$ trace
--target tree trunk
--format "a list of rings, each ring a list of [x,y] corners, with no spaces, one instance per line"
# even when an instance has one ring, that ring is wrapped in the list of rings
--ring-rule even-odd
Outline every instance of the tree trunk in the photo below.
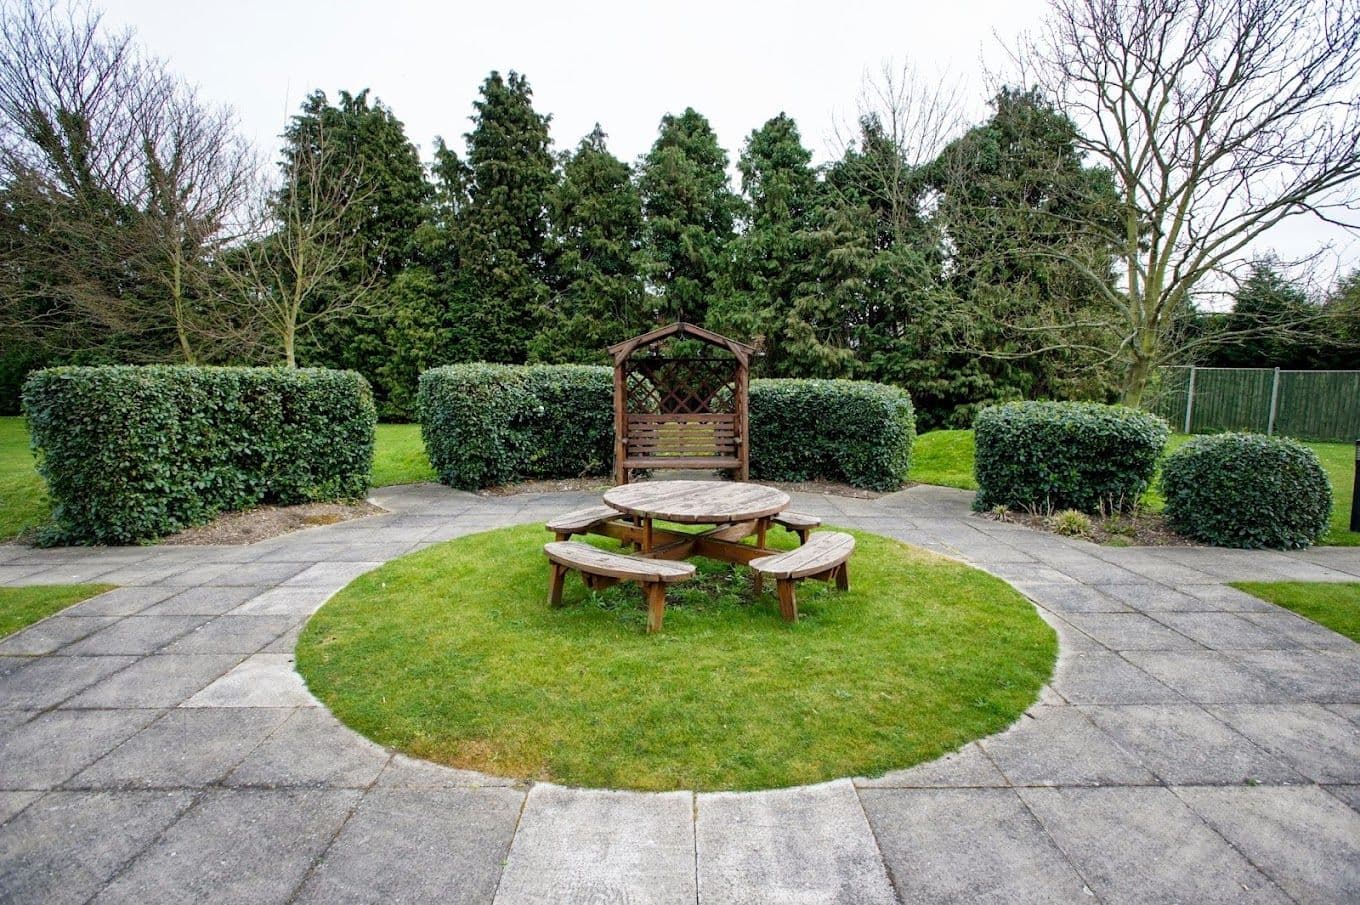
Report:
[[[283,340],[286,367],[291,368],[297,368],[294,346],[294,330],[290,327],[284,331]]]
[[[1136,353],[1127,368],[1121,398],[1121,404],[1133,408],[1141,407],[1144,394],[1151,376],[1152,368],[1152,358]]]

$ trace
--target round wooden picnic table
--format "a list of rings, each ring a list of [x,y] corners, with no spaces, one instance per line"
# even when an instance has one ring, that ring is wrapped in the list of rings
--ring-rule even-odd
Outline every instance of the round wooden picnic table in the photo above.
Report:
[[[671,480],[628,484],[611,488],[602,496],[607,505],[625,514],[645,519],[659,519],[685,524],[726,524],[767,519],[785,510],[790,504],[789,495],[777,489],[753,483],[718,481]]]

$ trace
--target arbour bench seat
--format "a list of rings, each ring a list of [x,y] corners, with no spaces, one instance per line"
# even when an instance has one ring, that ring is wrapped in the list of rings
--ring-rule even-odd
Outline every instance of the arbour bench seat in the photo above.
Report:
[[[637,557],[605,551],[586,543],[571,541],[555,541],[545,544],[544,550],[551,564],[549,600],[553,607],[561,606],[562,587],[567,571],[577,571],[589,589],[600,590],[622,581],[635,581],[643,587],[648,605],[648,632],[660,631],[664,617],[666,585],[687,580],[694,576],[697,567],[686,562]]]
[[[853,536],[840,532],[819,532],[811,535],[807,542],[794,550],[752,560],[749,565],[758,574],[776,579],[781,615],[787,622],[797,621],[797,607],[795,593],[795,582],[808,577],[828,582],[835,581],[839,590],[848,590],[848,559],[856,546]]]

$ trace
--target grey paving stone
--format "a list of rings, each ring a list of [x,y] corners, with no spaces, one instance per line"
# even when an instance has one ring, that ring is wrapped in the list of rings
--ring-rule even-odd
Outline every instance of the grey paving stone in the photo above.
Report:
[[[199,587],[175,592],[167,599],[143,611],[142,615],[157,616],[220,615],[259,595],[266,589],[261,587],[242,586],[238,587]]]
[[[0,791],[0,824],[7,822],[34,801],[41,797],[43,793],[36,791]]]
[[[1171,651],[1128,651],[1123,656],[1163,683],[1179,692],[1187,699],[1199,703],[1251,702],[1258,703],[1296,700],[1296,696],[1278,683],[1249,669],[1239,661],[1219,652]]]
[[[218,781],[288,717],[288,712],[275,710],[194,710],[175,708],[68,781],[69,788],[167,788],[204,786]]]
[[[297,622],[297,616],[270,616],[228,615],[212,619],[163,648],[164,653],[218,653],[251,654],[257,652],[294,626]]]
[[[939,903],[1037,903],[1074,902],[1089,898],[1084,882],[1012,789],[905,790],[865,789],[859,795],[903,903]]]
[[[517,781],[511,778],[494,776],[474,771],[453,768],[395,753],[378,778],[376,786],[382,788],[457,788],[519,785]]]
[[[33,658],[26,656],[0,655],[0,676],[8,675],[16,670],[33,662]]]
[[[877,777],[858,777],[854,781],[859,788],[913,788],[992,787],[1009,785],[1006,779],[976,743],[970,743],[959,750],[910,768],[891,771]]]
[[[92,901],[102,903],[114,902],[175,905],[192,901],[280,903],[288,901],[315,859],[330,843],[360,796],[354,790],[234,790],[209,792]]]
[[[1284,610],[1278,610],[1273,612],[1245,613],[1241,617],[1293,642],[1290,646],[1329,650],[1340,650],[1360,653],[1354,641],[1315,622]]]
[[[179,588],[189,588],[214,584],[218,578],[228,574],[236,568],[233,564],[209,563],[185,566],[181,564],[168,569],[165,575],[155,583],[163,586]]]
[[[1329,902],[1360,901],[1360,814],[1315,787],[1283,788],[1182,788],[1175,793],[1285,891],[1300,902]]]
[[[293,667],[293,657],[288,654],[257,653],[248,657],[238,665],[184,702],[185,707],[318,707],[318,702],[307,690],[305,684]]]
[[[174,594],[174,590],[169,588],[147,587],[118,587],[70,607],[63,612],[67,615],[94,616],[120,616],[131,615],[141,612]]]
[[[0,710],[0,735],[7,733],[37,716],[41,712],[36,710]]]
[[[1243,591],[1224,584],[1181,584],[1177,586],[1179,590],[1195,598],[1203,604],[1200,609],[1207,611],[1246,612],[1269,612],[1278,609],[1272,605]]]
[[[91,583],[97,580],[101,583],[113,583],[104,581],[102,577],[111,572],[118,565],[114,563],[88,562],[79,563],[73,562],[48,566],[23,577],[19,584],[72,584]]]
[[[530,789],[504,869],[495,901],[497,905],[599,901],[642,905],[696,901],[694,807],[690,792],[652,794],[601,790],[577,790],[539,783]]]
[[[1073,581],[1068,576],[1054,568],[1036,563],[992,563],[980,558],[971,560],[990,573],[1009,582],[1023,582],[1029,584],[1059,584]]]
[[[1159,619],[1177,631],[1196,640],[1206,647],[1217,650],[1238,649],[1274,649],[1299,647],[1287,635],[1279,634],[1234,613],[1215,612],[1211,613],[1169,613],[1159,614]]]
[[[219,586],[270,586],[279,584],[295,576],[308,567],[303,564],[282,562],[258,562],[236,566],[213,578],[210,583]]]
[[[1053,685],[1062,696],[1073,703],[1085,704],[1181,703],[1184,699],[1177,692],[1115,653],[1091,652],[1079,652],[1060,658]]]
[[[710,793],[696,796],[696,823],[698,895],[700,902],[738,905],[808,901],[851,905],[894,904],[895,897],[871,829],[851,783],[845,779],[808,787],[748,793]]]
[[[191,567],[178,563],[153,564],[149,563],[136,563],[131,565],[117,568],[101,577],[101,582],[126,587],[154,586],[168,595],[174,593],[176,589],[171,582]]]
[[[1138,584],[1095,584],[1094,588],[1115,598],[1141,612],[1189,612],[1203,610],[1203,603],[1197,599],[1160,584],[1148,583]]]
[[[1087,614],[1072,614],[1065,617],[1067,621],[1105,646],[1115,651],[1132,650],[1202,649],[1199,643],[1146,615],[1138,613],[1091,613]]]
[[[1256,782],[1279,783],[1298,783],[1306,781],[1301,775],[1197,705],[1140,705],[1121,707],[1082,707],[1083,712],[1121,747],[1167,784],[1207,784]]]
[[[1016,785],[1086,785],[1145,784],[1155,782],[1155,778],[1102,732],[1082,713],[1074,707],[1034,707],[1005,732],[980,740],[978,744],[1009,781]]]
[[[342,587],[360,576],[383,564],[377,560],[366,562],[325,562],[314,564],[288,579],[282,584],[286,587],[327,587],[333,589]]]
[[[382,789],[368,792],[295,899],[300,903],[378,903],[405,902],[484,903],[492,900],[525,797],[523,790],[486,788],[426,790]]]
[[[118,708],[128,707],[168,707],[177,705],[240,661],[239,655],[179,655],[157,654],[134,660],[128,668],[99,682],[63,704],[68,707]],[[94,659],[90,658],[55,658],[60,659]]]
[[[1269,706],[1243,704],[1211,707],[1212,712],[1236,730],[1304,775],[1317,782],[1340,783],[1360,783],[1360,726],[1316,704],[1297,704]]]
[[[29,577],[43,571],[45,566],[38,564],[18,565],[6,564],[0,566],[0,586],[12,586],[25,583],[42,583],[26,581]]]
[[[41,790],[54,788],[153,721],[160,712],[153,710],[88,711],[54,710],[40,715],[0,737],[0,788],[23,790]]]
[[[1243,650],[1232,652],[1231,656],[1239,663],[1284,690],[1289,700],[1312,701],[1323,703],[1360,703],[1360,657],[1348,651],[1300,650]]]
[[[1350,720],[1353,723],[1360,724],[1360,704],[1327,704],[1327,709]]]
[[[1044,607],[1064,616],[1076,613],[1119,612],[1133,612],[1129,606],[1088,586],[1075,583],[1056,584],[1044,583],[1014,582],[1015,586],[1029,597]]]
[[[390,752],[345,727],[323,708],[301,708],[236,767],[226,781],[226,785],[276,787],[301,786],[365,788],[372,784],[391,757]]]
[[[1053,563],[1053,567],[1067,577],[1083,583],[1092,584],[1128,584],[1145,582],[1147,579],[1117,565],[1095,557],[1089,557],[1083,560],[1071,560]]]
[[[1360,785],[1328,785],[1323,788],[1358,812],[1360,812]]]
[[[77,616],[55,615],[42,620],[0,641],[0,654],[32,656],[50,653],[81,639],[115,622],[118,617],[106,616]]]
[[[92,655],[138,655],[152,653],[206,621],[206,616],[130,616],[122,619],[65,648],[62,654],[79,656]]]
[[[56,705],[94,683],[136,662],[136,657],[49,657],[33,659],[19,668],[0,676],[0,708],[27,709],[45,709]]]
[[[261,652],[270,653],[280,653],[293,655],[301,632],[306,624],[305,620],[295,624],[263,648]],[[253,618],[267,618],[265,617],[249,617]],[[294,619],[297,617],[284,617]]]
[[[193,797],[187,792],[55,792],[46,794],[0,828],[0,888],[6,901],[50,905],[85,902],[126,862],[147,845],[189,805]]]
[[[334,591],[322,588],[273,588],[244,603],[231,612],[237,615],[284,615],[307,616],[316,611]]]
[[[1184,902],[1202,903],[1289,902],[1273,883],[1202,822],[1196,814],[1164,787],[1130,787],[1093,789],[1020,789],[1019,794],[1092,889],[1099,901],[1110,903]]]

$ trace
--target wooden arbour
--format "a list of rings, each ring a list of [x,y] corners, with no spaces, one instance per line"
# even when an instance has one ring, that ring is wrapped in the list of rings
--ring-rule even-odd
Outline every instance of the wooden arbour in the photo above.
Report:
[[[677,322],[608,347],[614,363],[615,483],[626,484],[633,469],[721,469],[733,471],[739,481],[749,479],[748,404],[750,361],[755,352],[752,347],[688,323]],[[664,342],[692,338],[724,354],[669,357],[661,353]]]

